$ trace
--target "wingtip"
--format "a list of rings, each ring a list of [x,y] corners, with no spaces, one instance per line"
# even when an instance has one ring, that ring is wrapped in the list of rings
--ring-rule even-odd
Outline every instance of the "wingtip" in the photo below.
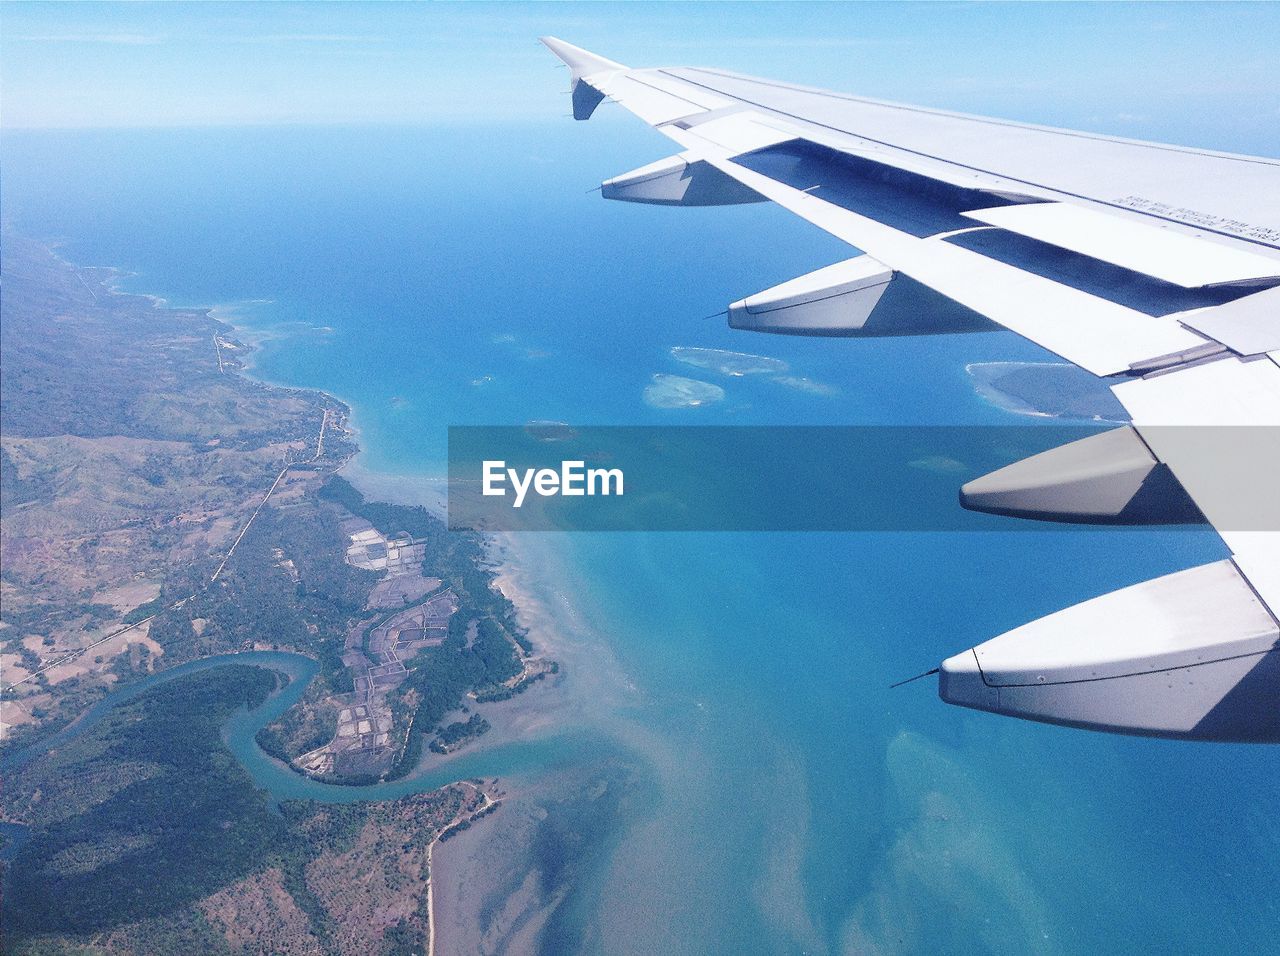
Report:
[[[539,41],[556,56],[568,65],[576,78],[610,70],[626,70],[626,66],[593,53],[550,34],[537,37]]]

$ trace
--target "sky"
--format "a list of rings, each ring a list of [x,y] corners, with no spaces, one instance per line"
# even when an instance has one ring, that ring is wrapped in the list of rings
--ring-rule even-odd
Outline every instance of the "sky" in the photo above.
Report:
[[[1280,4],[615,3],[452,3],[54,4],[9,2],[0,7],[0,125],[6,128],[123,127],[512,121],[564,113],[566,76],[534,38],[548,32],[632,66],[687,65],[712,66],[871,96],[1077,128],[1249,152],[1275,152],[1280,124],[1280,89],[1275,80],[1275,56],[1280,47]]]

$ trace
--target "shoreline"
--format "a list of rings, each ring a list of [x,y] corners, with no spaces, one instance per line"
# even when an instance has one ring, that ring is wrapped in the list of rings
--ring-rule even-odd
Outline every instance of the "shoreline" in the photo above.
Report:
[[[219,374],[235,376],[269,394],[303,398],[323,411],[315,451],[311,458],[287,459],[253,511],[249,513],[210,577],[200,588],[206,588],[216,582],[241,541],[288,473],[300,465],[319,464],[324,457],[324,443],[327,428],[337,431],[353,450],[331,467],[331,474],[337,474],[364,450],[356,439],[358,433],[351,425],[352,405],[322,389],[293,386],[248,374],[241,356],[248,360],[255,347],[252,343],[239,343],[245,345],[228,370],[222,356],[223,341],[244,330],[214,315],[220,306],[172,306],[171,300],[160,294],[124,290],[119,286],[123,280],[140,274],[110,265],[82,265],[68,259],[61,251],[71,240],[52,240],[22,236],[11,224],[5,223],[5,230],[41,248],[72,275],[97,303],[100,291],[104,291],[108,299],[141,300],[154,312],[199,317],[214,326],[212,338]],[[78,659],[98,646],[150,623],[154,614],[139,621],[124,624],[99,639],[29,673],[20,680],[3,687],[6,692],[64,664]],[[193,594],[180,599],[179,605],[192,598]],[[216,561],[216,551],[208,555]],[[76,723],[83,712],[70,721]],[[7,733],[2,741],[8,743]]]
[[[325,396],[344,408],[347,440],[356,448],[332,473],[347,480],[369,500],[407,506],[421,506],[447,522],[447,477],[377,471],[363,463],[369,451],[360,441],[359,404],[325,389],[295,385],[263,375],[252,362],[253,353],[267,340],[283,340],[288,336],[254,328],[249,322],[236,322],[238,303],[223,303],[208,307],[190,307],[231,332],[248,347],[239,357],[245,364],[230,371],[269,388]],[[405,780],[444,770],[459,759],[535,739],[569,723],[567,719],[585,703],[566,690],[564,672],[536,682],[508,700],[486,704],[486,717],[492,729],[466,746],[442,755],[425,748]],[[563,638],[566,623],[538,592],[555,584],[537,579],[532,566],[539,562],[509,534],[485,534],[494,573],[493,585],[512,603],[517,617],[535,651],[532,656],[550,658],[564,666],[566,657],[577,656]],[[122,295],[140,295],[156,304],[169,302],[161,295],[117,291]],[[317,779],[289,765],[290,771],[309,780]],[[269,304],[276,300],[252,300],[256,304]],[[359,789],[359,784],[336,784]],[[165,305],[157,307],[187,309]]]
[[[273,305],[276,299],[257,299],[205,304],[181,305],[162,293],[126,290],[119,283],[131,278],[139,278],[143,274],[111,265],[80,265],[64,257],[58,250],[60,245],[47,240],[36,239],[84,280],[81,273],[86,270],[106,272],[107,276],[96,281],[112,295],[146,300],[155,309],[199,314],[216,326],[225,338],[232,338],[243,346],[233,358],[235,364],[222,374],[237,375],[266,389],[292,395],[312,395],[322,398],[339,407],[343,415],[343,432],[355,450],[333,469],[333,474],[342,474],[349,469],[363,476],[376,474],[356,463],[368,451],[361,442],[362,430],[357,421],[359,410],[355,402],[328,389],[293,384],[264,375],[252,357],[267,341],[287,338],[281,334],[258,328],[236,312],[247,305]],[[394,504],[417,504],[421,502],[388,501]]]
[[[609,650],[578,610],[565,550],[541,538],[530,541],[509,533],[485,535],[494,585],[511,603],[536,656],[557,660],[561,669],[508,700],[484,705],[491,730],[461,749],[441,756],[423,746],[422,755],[403,782],[448,773],[451,766],[464,767],[470,758],[510,746],[556,736],[557,731],[596,725],[611,701],[636,691]],[[479,941],[481,908],[500,898],[504,911],[519,913],[527,923],[518,936],[531,945],[564,896],[564,887],[545,897],[524,880],[514,891],[505,885],[503,870],[481,862],[504,856],[526,859],[538,836],[529,818],[545,813],[543,801],[564,799],[568,792],[552,770],[538,768],[497,775],[489,785],[502,787],[505,794],[483,813],[468,819],[468,828],[445,841],[439,833],[432,841],[425,890],[429,929],[426,950],[431,954],[466,953]],[[423,507],[447,521],[447,477],[379,471],[370,467],[360,424],[360,403],[327,390],[303,388],[341,402],[346,414],[347,438],[356,449],[332,472],[346,479],[369,500]],[[298,386],[264,375],[254,356],[267,342],[285,340],[289,335],[255,328],[231,303],[205,310],[205,314],[245,343],[237,372],[270,388],[295,391]],[[288,772],[321,783],[290,766]],[[341,788],[356,796],[359,786]]]
[[[487,534],[483,568],[492,575],[492,585],[506,597],[537,656],[557,660],[565,669],[534,683],[510,699],[483,705],[492,729],[467,746],[442,756],[423,748],[423,757],[399,785],[425,777],[454,778],[429,790],[453,785],[467,778],[468,759],[509,745],[547,741],[553,750],[558,732],[591,728],[595,718],[616,702],[614,693],[628,682],[614,683],[618,665],[606,647],[579,616],[572,595],[574,575],[566,570],[566,551],[544,542],[515,541],[514,536]],[[235,341],[234,360],[214,369],[273,393],[302,397],[339,415],[345,444],[322,468],[325,473],[343,476],[371,501],[422,506],[438,516],[445,512],[444,479],[431,476],[380,472],[370,469],[357,420],[360,405],[322,388],[295,385],[265,376],[253,360],[264,339],[248,322],[235,322],[234,306],[175,306],[163,295],[119,289],[118,284],[136,274],[114,267],[78,265],[63,257],[51,243],[44,244],[93,293],[133,299],[157,311],[157,321],[164,322],[164,312],[199,316],[212,327],[215,351],[218,338]],[[503,891],[500,874],[475,874],[459,892],[447,918],[436,920],[443,883],[456,866],[471,861],[477,846],[496,853],[489,845],[496,815],[487,811],[469,833],[432,848],[435,863],[428,872],[425,891],[432,896],[430,950],[450,949],[474,931],[483,901]],[[517,780],[511,789],[525,811],[560,786],[554,766],[539,762],[503,769],[491,781]],[[502,851],[527,852],[534,833],[526,827],[518,829],[519,842],[504,841]],[[392,795],[363,796],[364,787],[341,786],[348,799],[396,800]],[[554,900],[531,900],[523,893],[521,907],[548,911]],[[326,784],[289,766],[288,773],[313,784]]]
[[[64,264],[85,284],[103,289],[112,296],[142,300],[158,311],[198,314],[211,323],[221,337],[231,338],[245,346],[222,374],[238,376],[269,391],[312,398],[316,404],[336,407],[342,415],[341,430],[352,450],[329,471],[348,480],[369,500],[399,505],[423,507],[442,519],[447,513],[446,495],[447,477],[377,471],[363,463],[369,451],[360,441],[361,429],[353,423],[360,412],[358,403],[320,387],[296,385],[263,375],[251,361],[264,338],[285,338],[255,328],[249,322],[236,322],[235,310],[243,303],[221,303],[210,306],[174,304],[173,299],[162,293],[134,291],[121,288],[119,283],[142,274],[116,266],[77,264],[61,252],[73,239],[33,239]],[[486,533],[493,584],[512,604],[538,655],[558,658],[565,651],[564,628],[582,629],[583,623],[559,620],[566,608],[553,609],[540,590],[549,587],[558,592],[553,583],[537,577],[532,565],[548,563],[546,552],[535,556],[510,533]],[[535,686],[503,703],[518,701],[540,688]],[[446,756],[473,752],[477,747],[465,747]],[[270,304],[274,299],[260,299],[242,304]],[[559,680],[538,682],[554,686]],[[564,561],[562,552],[554,560]],[[564,568],[555,569],[562,578]]]

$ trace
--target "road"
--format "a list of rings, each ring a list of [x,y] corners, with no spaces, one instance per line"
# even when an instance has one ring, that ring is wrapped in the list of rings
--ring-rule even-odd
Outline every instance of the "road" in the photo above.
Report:
[[[308,464],[317,462],[323,455],[323,445],[329,413],[326,407],[323,412],[315,453],[305,461],[288,463],[279,472],[266,494],[250,516],[208,582],[216,582],[230,560],[241,541],[288,471],[297,464]],[[60,665],[76,658],[88,651],[126,632],[154,620],[155,614],[118,629],[89,645],[71,652],[56,660],[39,668],[25,677],[4,687],[0,694],[6,693],[19,686]],[[170,605],[165,609],[177,609],[198,592],[194,592]]]
[[[279,473],[264,497],[243,527],[211,578],[211,583],[217,580],[243,538],[288,471],[297,464],[313,463],[319,460],[323,453],[323,444],[328,418],[328,408],[323,413],[316,450],[312,457],[302,462],[292,462],[285,465]]]

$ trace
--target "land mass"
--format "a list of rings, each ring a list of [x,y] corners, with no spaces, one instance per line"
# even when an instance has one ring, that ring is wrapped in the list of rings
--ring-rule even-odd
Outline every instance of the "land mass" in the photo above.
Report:
[[[358,784],[404,776],[428,748],[446,754],[473,744],[488,728],[484,705],[518,694],[558,668],[535,654],[508,601],[496,587],[483,536],[450,530],[429,510],[369,501],[335,473],[357,450],[346,406],[324,393],[265,385],[241,374],[250,347],[205,310],[169,309],[151,298],[115,292],[111,270],[74,268],[46,246],[4,231],[2,423],[0,446],[3,570],[0,574],[0,753],[32,752],[114,690],[185,661],[243,650],[289,650],[313,658],[319,667],[298,704],[258,735],[262,747],[300,772],[334,783]],[[463,783],[401,801],[261,815],[259,792],[217,740],[218,715],[270,692],[259,668],[234,677],[221,668],[201,679],[181,678],[189,692],[154,691],[134,714],[146,745],[119,721],[16,769],[0,801],[4,821],[26,825],[30,837],[5,869],[5,950],[79,947],[91,938],[108,951],[148,949],[152,937],[183,948],[218,937],[220,950],[251,951],[264,944],[249,927],[285,927],[271,949],[280,952],[419,952],[430,935],[430,914],[362,928],[361,908],[323,900],[319,886],[341,868],[340,854],[297,863],[307,833],[329,833],[321,847],[358,838],[396,855],[421,844],[423,857],[396,870],[397,883],[424,897],[434,839],[493,803],[489,788]],[[205,819],[181,840],[169,840],[171,826],[189,815],[177,778],[214,782],[225,790],[227,833],[208,833]],[[156,894],[146,881],[183,870],[185,854],[201,871]],[[142,908],[108,902],[141,894],[154,897]],[[134,822],[116,819],[126,791]],[[339,819],[341,840],[324,827]]]
[[[114,708],[86,732],[12,775],[6,796],[6,811],[28,827],[8,866],[18,878],[7,885],[3,925],[8,951],[347,953],[423,951],[430,943],[429,868],[433,844],[496,809],[501,795],[493,781],[468,780],[399,800],[339,805],[294,800],[274,808],[223,744],[220,728],[240,706],[259,707],[282,676],[262,667],[231,664],[178,677]]]

